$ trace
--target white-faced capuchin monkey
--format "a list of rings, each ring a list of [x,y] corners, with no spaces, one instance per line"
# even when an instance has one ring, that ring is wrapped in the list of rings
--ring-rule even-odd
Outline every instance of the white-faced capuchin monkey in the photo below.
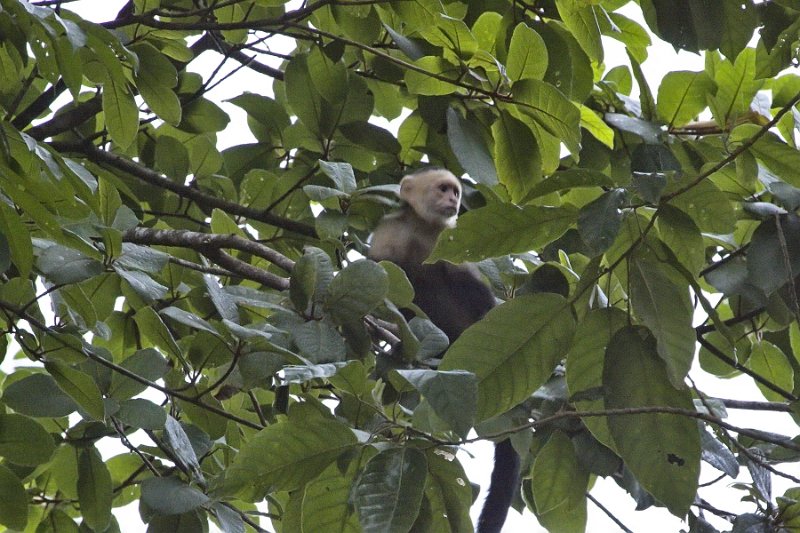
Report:
[[[476,267],[470,264],[456,265],[442,261],[431,264],[422,264],[431,252],[442,229],[455,226],[460,204],[462,188],[458,179],[446,169],[430,167],[405,176],[400,183],[400,197],[403,202],[401,210],[385,217],[373,233],[368,257],[376,261],[387,260],[394,262],[404,270],[415,291],[414,303],[446,334],[452,343],[471,325],[483,317],[495,304],[495,299],[489,288],[481,279]],[[495,446],[495,462],[488,493],[476,529],[477,533],[500,533],[519,481],[519,457],[507,439]]]

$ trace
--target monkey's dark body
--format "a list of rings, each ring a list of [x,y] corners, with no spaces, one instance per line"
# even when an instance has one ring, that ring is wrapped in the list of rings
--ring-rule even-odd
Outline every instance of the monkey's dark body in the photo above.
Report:
[[[404,270],[415,291],[414,303],[448,336],[451,344],[470,326],[482,318],[495,304],[495,299],[490,289],[482,280],[476,267],[470,264],[456,265],[440,261],[432,264],[425,264],[442,229],[454,226],[461,195],[461,185],[449,171],[433,168],[406,176],[401,180],[400,197],[407,203],[397,212],[384,218],[372,235],[372,242],[368,257],[376,261],[387,260],[394,262]],[[495,463],[488,493],[477,524],[477,533],[500,533],[519,481],[519,457],[507,439],[495,446]]]
[[[441,261],[431,264],[397,263],[405,272],[415,291],[414,303],[426,314],[433,323],[447,335],[451,343],[455,341],[465,329],[482,318],[495,304],[495,299],[488,287],[478,278],[473,265],[455,265]]]
[[[495,304],[495,298],[485,283],[480,279],[476,268],[472,265],[455,265],[442,261],[431,264],[397,263],[405,272],[415,290],[414,302],[429,318],[434,324],[446,334],[452,343],[471,325],[481,319]],[[519,482],[520,458],[512,446],[510,440],[506,439],[495,445],[494,464],[489,490],[477,524],[476,533],[500,533]]]

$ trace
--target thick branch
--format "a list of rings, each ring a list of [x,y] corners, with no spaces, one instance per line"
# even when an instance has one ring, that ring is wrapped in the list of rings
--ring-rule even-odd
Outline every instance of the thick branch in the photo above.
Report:
[[[289,287],[289,280],[235,258],[222,251],[222,248],[230,248],[250,253],[269,261],[289,273],[295,265],[293,261],[265,245],[234,235],[209,234],[184,230],[175,230],[140,228],[134,228],[123,233],[123,241],[137,244],[174,246],[194,249],[225,269],[238,276],[258,282],[281,291]]]
[[[246,239],[240,236],[231,234],[212,234],[183,230],[154,229],[138,227],[127,231],[123,235],[123,240],[130,243],[149,245],[160,245],[199,249],[202,251],[209,248],[219,249],[224,248],[234,249],[252,254],[262,258],[277,266],[289,274],[294,266],[294,262],[282,254],[260,243]]]
[[[26,133],[36,140],[41,141],[74,128],[85,122],[97,114],[102,110],[102,103],[99,95],[87,101],[78,104],[74,107],[54,117],[50,120],[27,130]]]

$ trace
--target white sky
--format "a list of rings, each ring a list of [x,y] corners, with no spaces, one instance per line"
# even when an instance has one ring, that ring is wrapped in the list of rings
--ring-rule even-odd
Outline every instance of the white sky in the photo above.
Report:
[[[629,528],[636,532],[673,533],[689,526],[661,508],[653,508],[643,511],[634,511],[635,504],[629,495],[610,480],[598,478],[591,493],[595,497]],[[246,126],[246,114],[240,109],[223,101],[241,94],[243,86],[247,91],[271,95],[269,79],[246,68],[216,87],[208,97],[221,104],[231,118],[230,126],[218,135],[220,148],[252,141],[252,136]],[[649,49],[649,59],[641,66],[654,92],[666,72],[677,70],[703,70],[702,56],[685,52],[676,53],[671,46],[652,37],[656,43]],[[711,396],[741,399],[763,399],[750,378],[740,377],[725,381],[706,374],[696,366],[691,373],[701,390]],[[731,410],[729,420],[732,424],[781,433],[795,430],[796,426],[789,416],[783,413],[760,412],[756,413]],[[466,453],[460,453],[459,457],[471,480],[487,488],[492,463],[493,447],[491,443],[484,442],[468,445],[467,450],[476,457],[472,458]],[[712,490],[706,489],[701,493],[713,506],[735,512],[754,511],[752,504],[735,505],[744,492],[725,488],[734,482],[726,478]],[[65,5],[90,20],[103,21],[114,19],[122,1],[84,1]],[[511,510],[503,533],[527,533],[545,531],[528,511],[522,516]],[[589,501],[587,532],[612,532],[620,529],[602,512]],[[145,527],[139,520],[137,503],[115,510],[123,532],[144,531]],[[607,69],[629,63],[622,44],[604,37]],[[207,73],[216,66],[219,56],[207,52],[197,66]],[[105,458],[125,452],[124,448],[106,438],[102,452]],[[718,477],[719,472],[703,463],[701,483]],[[643,24],[638,6],[630,4],[622,13]],[[781,478],[773,476],[774,495],[780,495],[790,484]],[[728,524],[707,513],[705,517],[721,529],[729,529]],[[482,493],[471,511],[476,521],[485,494]],[[742,468],[738,481],[749,481],[746,469]],[[384,121],[381,125],[395,131],[400,121],[388,124]],[[11,372],[10,361],[6,360],[0,367],[5,372]],[[291,52],[294,42],[286,40],[286,49],[276,51]],[[238,67],[237,62],[230,60],[223,71]],[[800,475],[800,468],[791,466],[792,473],[796,476]],[[269,58],[259,57],[258,61],[267,62]]]

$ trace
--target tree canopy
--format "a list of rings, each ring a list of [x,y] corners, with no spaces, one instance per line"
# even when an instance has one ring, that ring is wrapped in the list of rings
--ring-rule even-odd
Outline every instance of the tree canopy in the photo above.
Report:
[[[121,531],[112,509],[136,501],[149,532],[207,531],[211,520],[226,533],[271,529],[281,532],[469,532],[474,490],[454,453],[469,441],[510,438],[524,465],[518,508],[527,507],[550,532],[584,532],[595,478],[611,477],[643,508],[660,505],[696,531],[785,532],[800,527],[800,482],[785,466],[800,459],[800,379],[800,153],[798,146],[800,79],[800,3],[796,0],[637,0],[452,0],[131,0],[110,20],[90,21],[75,13],[93,2],[0,0],[0,341],[9,372],[0,385],[0,526],[34,532]],[[464,214],[440,239],[431,260],[476,263],[501,303],[453,344],[421,314],[408,321],[399,310],[412,307],[413,289],[398,266],[363,259],[372,227],[397,204],[397,182],[405,173],[429,164],[442,166],[465,178]],[[641,71],[654,37],[704,57],[704,69],[670,71],[652,87]],[[722,398],[705,393],[693,378],[702,372],[721,380],[742,374],[758,386],[762,396]],[[784,412],[788,422],[782,434],[729,422],[729,409]],[[733,484],[743,499],[712,507],[702,496],[714,483]],[[242,76],[241,94],[221,103],[213,90]],[[606,65],[609,38],[623,43],[625,64]],[[237,131],[241,143],[222,148],[220,134]],[[100,455],[110,441],[128,449],[112,458]],[[790,489],[773,495],[772,476],[789,481]],[[718,474],[700,481],[701,462]],[[246,114],[246,124],[228,116],[233,108]]]

